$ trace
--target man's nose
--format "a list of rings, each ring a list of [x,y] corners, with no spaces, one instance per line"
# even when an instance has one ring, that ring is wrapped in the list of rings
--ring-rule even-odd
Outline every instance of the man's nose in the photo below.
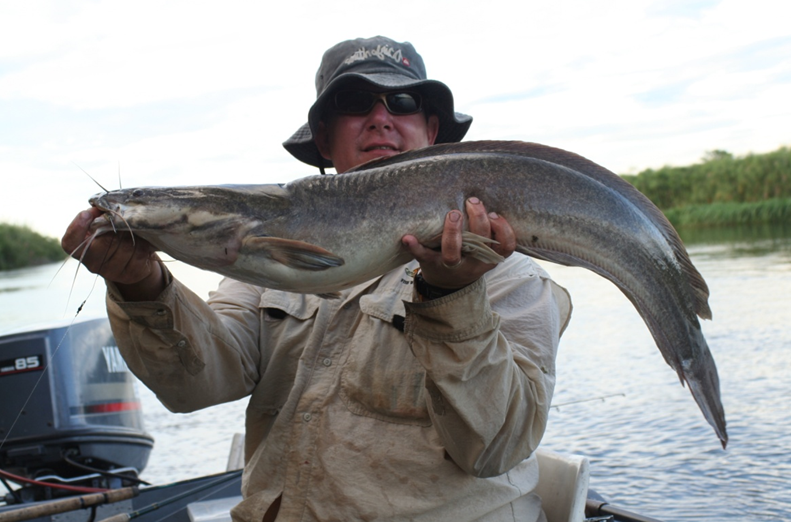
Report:
[[[379,99],[375,103],[368,115],[369,122],[373,125],[380,125],[389,126],[392,122],[392,116],[389,112],[384,104],[383,100]]]

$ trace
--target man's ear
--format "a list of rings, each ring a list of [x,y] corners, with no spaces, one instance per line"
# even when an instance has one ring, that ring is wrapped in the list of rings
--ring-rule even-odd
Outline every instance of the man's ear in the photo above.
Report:
[[[330,149],[329,142],[329,135],[324,121],[320,121],[317,129],[316,136],[314,136],[314,142],[323,158],[331,161]]]
[[[427,124],[428,137],[429,145],[434,145],[435,141],[438,134],[439,124],[439,120],[437,115],[432,114],[428,119]]]

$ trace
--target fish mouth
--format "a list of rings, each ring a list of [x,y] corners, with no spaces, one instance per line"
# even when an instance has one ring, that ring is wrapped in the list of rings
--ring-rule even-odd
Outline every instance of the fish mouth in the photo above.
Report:
[[[91,230],[98,231],[107,232],[111,230],[115,231],[117,225],[124,225],[132,231],[122,214],[122,209],[120,204],[110,202],[105,199],[104,194],[99,194],[89,199],[91,206],[99,210],[103,213],[92,221],[91,226]]]
[[[117,214],[120,210],[120,205],[111,203],[107,201],[101,196],[96,196],[89,200],[90,205],[100,210],[106,214]]]

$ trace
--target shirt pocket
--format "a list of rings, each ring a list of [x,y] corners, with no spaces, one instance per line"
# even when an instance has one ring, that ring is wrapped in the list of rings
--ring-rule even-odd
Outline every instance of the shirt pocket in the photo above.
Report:
[[[298,360],[314,330],[316,316],[321,303],[321,297],[268,290],[263,293],[259,302],[260,328],[260,349],[262,353],[262,376],[269,361],[283,353],[287,353],[290,359],[295,353]]]
[[[352,413],[377,419],[385,422],[423,426],[431,426],[426,401],[427,393],[425,385],[426,371],[412,353],[403,333],[393,325],[393,318],[404,313],[402,304],[398,295],[368,294],[360,299],[360,318],[354,333],[350,338],[347,356],[342,368],[340,380],[340,395],[345,405]]]
[[[248,416],[259,415],[263,417],[276,416],[287,400],[292,390],[298,367],[313,330],[316,316],[320,303],[320,298],[313,296],[266,290],[262,295],[259,303],[260,331],[259,349],[261,353],[259,372],[260,378],[253,392],[248,408]]]

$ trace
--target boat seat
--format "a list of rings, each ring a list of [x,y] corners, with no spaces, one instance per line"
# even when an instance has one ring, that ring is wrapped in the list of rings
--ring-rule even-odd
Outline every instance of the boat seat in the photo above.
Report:
[[[245,435],[241,433],[235,433],[232,438],[231,447],[227,464],[226,471],[234,471],[243,469],[245,463],[244,460],[244,449]]]
[[[589,483],[589,460],[583,456],[559,454],[545,449],[539,449],[535,452],[539,466],[539,481],[535,492],[542,498],[542,505],[548,522],[581,522],[586,518],[584,513]]]

